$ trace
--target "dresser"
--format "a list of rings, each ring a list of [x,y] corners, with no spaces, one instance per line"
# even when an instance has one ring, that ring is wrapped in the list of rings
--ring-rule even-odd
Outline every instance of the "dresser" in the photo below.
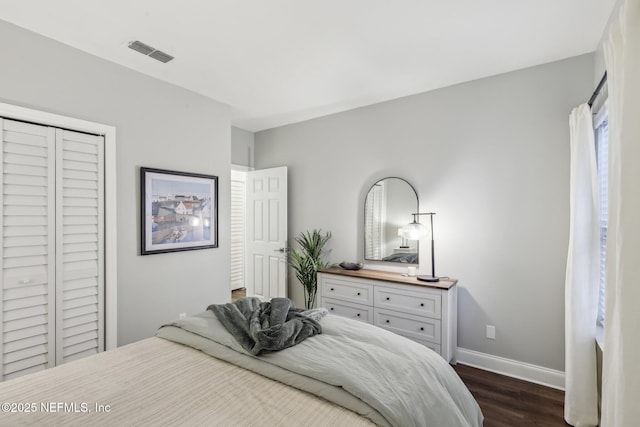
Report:
[[[432,349],[450,363],[455,363],[457,340],[457,280],[443,280],[433,283],[419,281],[414,277],[410,277],[395,273],[364,269],[355,271],[338,268],[328,268],[318,273],[319,305],[327,308],[330,313],[370,323],[413,340]]]

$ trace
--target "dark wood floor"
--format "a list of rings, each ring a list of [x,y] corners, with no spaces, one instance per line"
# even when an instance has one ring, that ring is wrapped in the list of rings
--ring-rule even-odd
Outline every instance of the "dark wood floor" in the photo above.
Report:
[[[480,405],[485,418],[484,427],[568,426],[563,420],[564,402],[564,392],[513,378],[459,364],[453,367]],[[232,301],[244,297],[246,293],[245,289],[239,289],[232,292]]]
[[[563,419],[564,407],[564,392],[521,380],[458,364],[454,368],[473,395],[480,406],[485,417],[484,427],[567,426]]]

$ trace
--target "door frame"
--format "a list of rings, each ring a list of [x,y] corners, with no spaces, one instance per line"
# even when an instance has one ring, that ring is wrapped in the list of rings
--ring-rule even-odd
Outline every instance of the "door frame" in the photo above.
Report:
[[[105,187],[104,191],[105,255],[104,273],[105,277],[105,350],[117,348],[117,220],[116,167],[116,127],[97,123],[0,102],[0,115],[6,118],[62,128],[76,131],[102,135],[105,141],[104,154],[104,179]]]

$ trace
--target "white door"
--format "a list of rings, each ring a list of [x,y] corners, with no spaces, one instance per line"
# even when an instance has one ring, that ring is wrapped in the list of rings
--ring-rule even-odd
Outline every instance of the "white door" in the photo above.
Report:
[[[246,281],[247,295],[255,295],[267,298],[287,296],[287,167],[274,168],[247,172],[246,179],[247,212],[246,231]]]
[[[55,252],[55,130],[48,127],[14,121],[0,118],[0,173],[2,178],[0,196],[0,267],[2,278],[0,289],[0,354],[1,364],[0,381],[55,366],[55,360]]]
[[[104,137],[56,128],[56,337],[56,365],[104,351],[104,164]]]
[[[9,379],[102,351],[104,347],[104,171],[103,167],[104,137],[4,119],[0,118],[0,174],[2,178],[0,196],[0,324],[0,380]]]

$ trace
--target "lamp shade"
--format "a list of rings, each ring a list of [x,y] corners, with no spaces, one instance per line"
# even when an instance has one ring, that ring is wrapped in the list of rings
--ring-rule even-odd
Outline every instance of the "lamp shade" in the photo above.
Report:
[[[429,232],[426,226],[418,222],[415,221],[409,224],[408,224],[402,228],[401,236],[409,240],[420,240],[418,239],[428,236]]]

